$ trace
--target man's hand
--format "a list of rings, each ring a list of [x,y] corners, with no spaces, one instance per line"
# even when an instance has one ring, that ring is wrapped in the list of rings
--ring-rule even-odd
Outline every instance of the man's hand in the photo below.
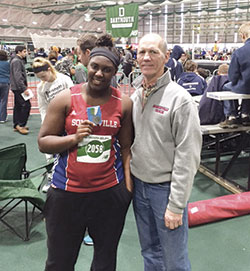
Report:
[[[165,221],[165,226],[168,228],[173,230],[173,229],[177,228],[183,224],[182,220],[183,216],[182,214],[178,214],[174,213],[167,209],[166,210],[164,219]]]
[[[29,92],[27,88],[23,93],[27,96],[29,95]]]

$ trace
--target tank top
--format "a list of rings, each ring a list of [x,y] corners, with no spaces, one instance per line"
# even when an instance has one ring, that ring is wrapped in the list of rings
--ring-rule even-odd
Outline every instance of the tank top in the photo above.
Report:
[[[117,136],[121,126],[122,109],[121,102],[121,93],[116,89],[111,87],[112,93],[108,101],[104,104],[100,105],[102,122],[93,128],[93,133],[84,139],[76,146],[69,150],[57,155],[57,157],[53,171],[52,185],[56,187],[67,191],[83,193],[103,190],[111,187],[121,182],[124,178],[123,166],[120,151],[120,147]],[[83,98],[81,92],[81,84],[71,88],[71,107],[65,122],[65,135],[75,134],[78,126],[84,120],[88,119],[87,112],[88,105]]]

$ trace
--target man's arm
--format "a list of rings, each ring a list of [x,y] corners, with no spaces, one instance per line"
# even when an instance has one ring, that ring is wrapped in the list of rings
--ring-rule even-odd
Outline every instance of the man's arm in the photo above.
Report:
[[[238,81],[240,77],[240,65],[238,61],[237,55],[234,53],[231,60],[229,67],[228,74],[229,81],[231,81],[233,86],[234,85],[237,84]]]
[[[198,114],[196,106],[193,102],[187,101],[174,112],[172,131],[176,146],[175,151],[175,155],[171,180],[171,192],[169,197],[169,201],[165,215],[165,225],[172,229],[182,225],[182,213],[187,204],[188,199],[189,199],[193,183],[193,180],[199,166],[202,141]]]
[[[12,67],[13,75],[13,79],[15,83],[15,86],[22,92],[24,92],[27,88],[26,84],[24,80],[23,71],[23,63],[22,65],[21,60],[19,61],[12,60],[16,62],[14,62]]]

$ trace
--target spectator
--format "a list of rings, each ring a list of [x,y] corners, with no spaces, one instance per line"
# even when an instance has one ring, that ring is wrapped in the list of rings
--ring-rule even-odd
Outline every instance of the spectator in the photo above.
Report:
[[[35,58],[32,65],[33,70],[36,75],[41,81],[37,87],[38,101],[38,105],[41,117],[43,123],[47,110],[48,106],[51,101],[57,94],[63,90],[68,89],[74,85],[71,79],[67,76],[61,73],[57,72],[50,62],[43,58]]]
[[[201,125],[212,124],[216,124],[222,122],[225,118],[223,107],[223,101],[220,101],[213,99],[207,97],[207,92],[209,92],[222,91],[225,84],[228,83],[228,70],[229,66],[226,64],[221,64],[218,69],[217,75],[215,75],[211,78],[210,82],[201,99],[199,105],[199,113],[200,121]]]
[[[96,44],[97,38],[95,35],[91,34],[85,34],[77,40],[78,47],[77,49],[79,56],[80,62],[86,67],[88,66],[90,53],[92,49],[96,47]],[[116,76],[114,75],[111,80],[111,85],[116,88],[117,86]],[[87,70],[86,72],[86,77],[87,75]]]
[[[192,96],[201,95],[202,95],[207,86],[207,84],[203,77],[202,77],[197,73],[197,69],[198,67],[196,63],[190,60],[186,62],[185,68],[186,72],[182,73],[180,77],[177,82],[180,85],[186,89]]]
[[[141,248],[141,252],[144,259],[144,271],[158,270],[190,271],[191,269],[188,257],[188,228],[187,203],[191,192],[194,176],[199,166],[201,145],[201,135],[197,108],[191,96],[180,86],[171,80],[169,71],[165,72],[164,67],[165,63],[168,58],[165,41],[157,34],[148,34],[140,39],[138,50],[137,60],[143,74],[135,80],[134,85],[136,90],[132,97],[133,103],[133,117],[135,133],[135,138],[131,150],[132,154],[131,171],[134,177],[134,192],[133,203]]]
[[[36,52],[35,57],[41,57],[46,58],[47,56],[47,55],[44,48],[41,48]]]
[[[43,58],[35,58],[32,66],[33,70],[36,75],[42,81],[37,85],[38,105],[42,122],[43,122],[46,115],[47,110],[48,106],[51,101],[57,94],[63,90],[68,89],[73,86],[72,80],[67,76],[63,74],[56,71],[52,65],[51,62]],[[52,177],[50,172],[47,179],[49,181],[43,186],[42,191],[47,192],[50,186],[51,177]],[[46,159],[48,163],[53,157],[52,155],[46,153]]]
[[[206,81],[210,75],[211,74],[209,70],[207,69],[205,69],[200,67],[198,68],[197,69],[197,73]]]
[[[119,80],[119,84],[124,78],[124,73],[127,78],[128,78],[131,72],[132,72],[132,68],[134,64],[133,56],[132,45],[127,45],[126,47],[125,54],[124,59],[123,57],[122,68],[123,74]],[[131,84],[132,82],[132,78],[129,78],[130,82]]]
[[[180,59],[179,60],[181,63],[184,70],[185,72],[185,65],[186,63],[190,58],[187,53],[183,52],[185,53],[182,53]]]
[[[12,59],[10,63],[10,83],[11,89],[14,94],[14,104],[13,121],[13,125],[14,131],[18,131],[20,134],[25,135],[29,133],[29,128],[26,126],[30,113],[31,104],[29,99],[27,100],[24,99],[23,95],[29,95],[29,91],[27,89],[27,77],[24,62],[23,62],[26,57],[27,51],[25,45],[17,45],[15,49],[16,54]]]
[[[55,66],[58,58],[58,54],[57,51],[52,50],[49,52],[48,59],[53,66]]]
[[[213,50],[213,54],[214,60],[217,60],[219,49],[218,45],[218,41],[215,41],[214,44],[212,52]]]
[[[74,61],[74,55],[70,52],[72,51],[68,50],[66,52],[66,56],[64,57],[60,60],[58,60],[55,66],[55,69],[59,72],[64,74],[72,78],[72,77],[75,73],[75,69],[73,61]]]
[[[0,123],[5,123],[7,120],[7,107],[9,90],[10,80],[10,65],[8,61],[8,56],[6,51],[2,50],[0,50]]]
[[[246,43],[242,47],[234,51],[229,67],[228,75],[230,83],[224,85],[224,89],[229,90],[236,93],[245,94],[250,94],[250,60],[248,56],[250,55],[250,22],[241,25],[239,29],[239,33],[243,42]],[[226,120],[220,123],[220,127],[225,128],[237,128],[240,122],[244,126],[250,126],[250,99],[243,99],[241,105],[240,111],[238,110],[237,105],[238,104],[231,100],[224,101],[224,111],[226,118]]]
[[[170,69],[171,78],[173,81],[177,81],[182,73],[183,73],[183,68],[182,64],[178,61],[185,52],[184,51],[179,45],[175,45],[173,49],[169,59],[167,63],[166,62],[166,67]]]

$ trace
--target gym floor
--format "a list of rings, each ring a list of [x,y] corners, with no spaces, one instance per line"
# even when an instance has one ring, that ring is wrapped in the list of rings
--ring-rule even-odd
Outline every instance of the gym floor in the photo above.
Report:
[[[189,235],[189,253],[193,271],[250,271],[250,216],[246,215],[213,223],[198,226],[190,228]],[[43,271],[47,253],[45,225],[41,216],[38,216],[35,220],[32,227],[30,240],[25,242],[11,232],[0,222],[0,249],[1,255],[0,270],[11,271]],[[9,116],[9,121],[4,124],[0,124],[0,148],[23,142],[27,144],[27,170],[31,169],[45,163],[45,155],[39,152],[37,144],[37,136],[40,126],[40,115],[31,115],[28,124],[30,131],[29,135],[22,135],[12,130],[12,116]],[[121,240],[119,246],[117,264],[117,271],[143,271],[143,261],[140,253],[140,249],[135,221],[133,213],[132,206],[130,206]],[[190,202],[208,199],[230,194],[229,192],[200,173],[196,174]],[[83,245],[82,246],[75,269],[77,271],[89,271],[94,247]],[[22,206],[8,219],[18,227],[20,231],[24,229],[23,227]],[[237,165],[233,172],[236,177],[241,169]],[[3,205],[0,201],[0,206]]]

